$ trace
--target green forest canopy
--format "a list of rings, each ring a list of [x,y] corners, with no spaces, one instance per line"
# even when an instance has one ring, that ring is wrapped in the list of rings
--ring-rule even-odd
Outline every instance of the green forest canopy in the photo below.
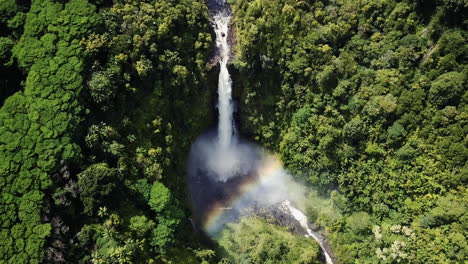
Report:
[[[5,0],[0,2],[0,239],[0,263],[205,263],[254,261],[296,262],[302,259],[306,263],[316,261],[317,246],[260,219],[247,219],[227,229],[217,245],[209,247],[197,239],[188,218],[190,214],[185,193],[185,162],[192,140],[212,123],[217,71],[208,64],[213,47],[208,10],[203,0],[67,0],[18,1]],[[461,0],[397,0],[361,1],[231,0],[235,38],[235,54],[232,68],[235,96],[239,103],[240,132],[279,154],[287,168],[302,182],[321,191],[309,198],[309,218],[324,228],[339,263],[460,263],[467,260],[468,193],[466,187],[468,176],[467,12],[468,2]],[[251,241],[255,232],[266,247],[249,249],[243,241]],[[280,254],[275,250],[285,246],[290,253]]]
[[[279,152],[283,161],[296,177],[329,193],[339,211],[345,214],[343,219],[319,219],[329,230],[335,252],[341,263],[366,262],[388,262],[429,263],[462,262],[467,259],[467,192],[465,187],[468,179],[467,150],[468,114],[467,65],[468,51],[467,36],[466,1],[287,1],[238,1],[232,0],[234,23],[237,28],[235,65],[239,68],[242,91],[240,107],[243,129],[265,145]],[[373,228],[381,230],[383,234],[372,233]]]

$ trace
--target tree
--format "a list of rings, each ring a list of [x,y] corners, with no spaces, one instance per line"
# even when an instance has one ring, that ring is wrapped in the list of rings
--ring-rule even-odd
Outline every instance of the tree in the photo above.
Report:
[[[88,83],[89,88],[91,96],[95,103],[101,105],[104,110],[108,110],[112,102],[116,95],[117,85],[116,77],[120,72],[119,67],[114,65],[109,67],[102,71],[94,71]]]
[[[346,220],[347,225],[355,232],[362,232],[369,231],[371,226],[370,217],[366,212],[357,212],[348,217]]]
[[[143,216],[135,216],[130,219],[130,226],[129,226],[132,231],[136,233],[137,237],[145,237],[145,236],[148,232],[154,228],[155,224],[152,220],[148,219],[146,216],[142,215]]]
[[[117,169],[113,168],[109,168],[107,164],[103,163],[99,163],[90,166],[78,175],[78,184],[80,191],[80,198],[84,207],[84,213],[90,215],[95,214],[98,207],[102,206],[107,202],[105,202],[116,188],[118,179],[119,178]]]
[[[166,188],[163,184],[159,182],[156,182],[152,185],[150,197],[149,204],[154,211],[158,213],[162,212],[167,208],[171,201],[171,195],[169,189]]]
[[[447,105],[455,105],[459,102],[461,95],[465,92],[466,74],[459,72],[449,72],[439,76],[432,84],[429,91],[429,97],[432,103],[441,108]]]

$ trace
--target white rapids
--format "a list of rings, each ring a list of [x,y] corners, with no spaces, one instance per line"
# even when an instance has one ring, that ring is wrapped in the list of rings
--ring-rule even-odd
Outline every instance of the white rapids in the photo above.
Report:
[[[307,217],[305,216],[303,212],[298,209],[291,204],[290,201],[286,200],[282,204],[289,209],[289,210],[291,214],[300,224],[308,234],[306,237],[311,237],[318,242],[320,246],[325,257],[326,263],[329,264],[334,264],[334,263],[328,251],[325,247],[323,243],[322,239],[319,234],[313,231],[309,226]]]

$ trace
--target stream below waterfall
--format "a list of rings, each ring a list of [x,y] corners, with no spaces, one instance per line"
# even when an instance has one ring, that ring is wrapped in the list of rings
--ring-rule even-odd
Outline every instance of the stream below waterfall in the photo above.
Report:
[[[306,216],[296,205],[299,200],[303,187],[296,183],[284,169],[278,159],[273,155],[269,154],[261,147],[245,141],[236,135],[233,113],[234,109],[232,99],[232,81],[227,67],[231,54],[231,49],[229,41],[229,29],[231,21],[231,10],[225,0],[208,0],[207,4],[211,13],[212,23],[216,38],[216,56],[220,66],[218,82],[218,102],[217,107],[219,115],[217,130],[207,132],[201,135],[192,146],[188,163],[188,185],[196,224],[206,233],[213,236],[221,231],[227,223],[236,221],[241,217],[248,214],[255,214],[255,207],[270,208],[295,220],[304,231],[305,236],[316,240],[320,247],[324,263],[331,264],[335,263],[325,237],[320,233],[312,229]]]

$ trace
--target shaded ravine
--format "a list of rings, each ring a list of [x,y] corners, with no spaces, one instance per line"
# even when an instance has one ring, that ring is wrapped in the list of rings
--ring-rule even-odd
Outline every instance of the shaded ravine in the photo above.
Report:
[[[300,233],[315,240],[319,244],[324,263],[329,264],[335,263],[328,243],[324,235],[312,228],[305,214],[295,206],[295,194],[289,194],[288,183],[293,182],[278,160],[260,147],[241,140],[237,135],[233,116],[234,108],[232,100],[232,82],[228,69],[228,64],[231,54],[231,48],[229,42],[229,28],[231,20],[231,10],[225,0],[208,0],[207,4],[209,9],[216,38],[216,57],[220,67],[218,82],[218,102],[217,107],[219,115],[217,131],[207,132],[200,136],[192,146],[188,163],[188,184],[196,226],[214,238],[224,227],[227,223],[237,221],[240,217],[250,214],[261,214],[256,210],[257,206],[263,210],[270,207],[271,214],[275,211],[287,216],[290,220],[289,224],[299,226],[303,229]],[[272,202],[262,202],[261,198]],[[257,197],[265,193],[266,197]]]

